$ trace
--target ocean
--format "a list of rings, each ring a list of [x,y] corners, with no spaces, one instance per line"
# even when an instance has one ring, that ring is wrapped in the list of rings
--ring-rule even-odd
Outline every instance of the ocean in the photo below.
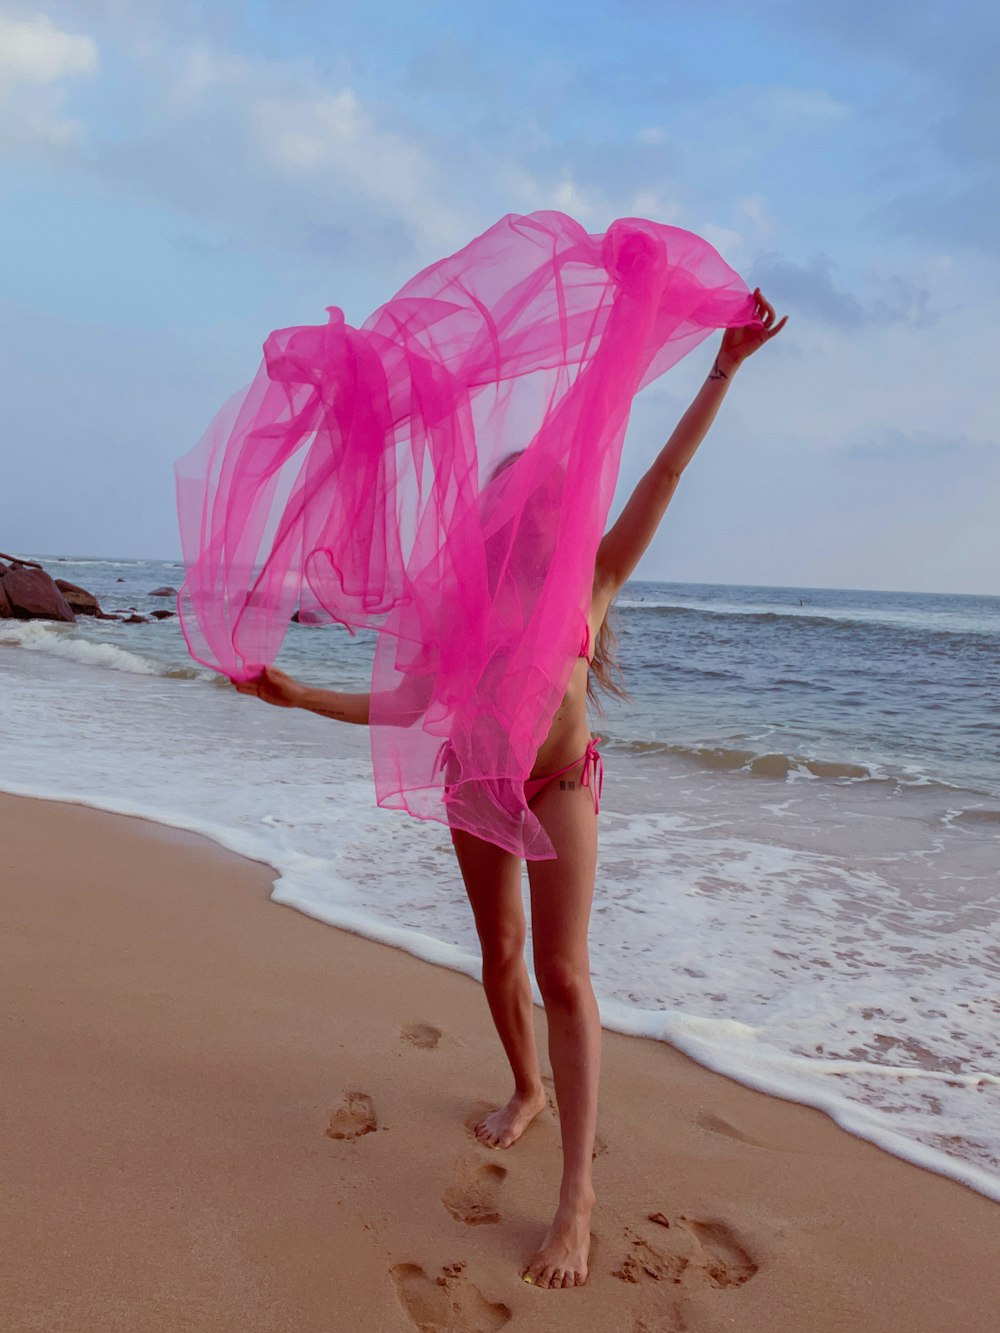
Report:
[[[700,1062],[752,1087],[821,1108],[849,1131],[1000,1200],[1000,597],[632,582],[614,608],[620,661],[634,699],[593,720],[607,764],[592,937],[594,979],[606,1027],[671,1042]],[[176,618],[137,626],[81,619],[75,626],[0,620],[0,789],[76,801],[194,830],[279,871],[274,900],[443,965],[478,975],[474,930],[446,828],[375,807],[366,730],[259,703],[189,660]],[[41,556],[47,570],[95,591],[105,609],[173,607],[149,591],[184,579],[179,563]],[[291,624],[278,665],[314,684],[365,689],[374,636]]]

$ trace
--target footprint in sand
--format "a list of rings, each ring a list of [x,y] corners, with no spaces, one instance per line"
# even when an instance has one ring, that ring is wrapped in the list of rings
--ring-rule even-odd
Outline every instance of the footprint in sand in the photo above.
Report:
[[[329,1125],[325,1132],[327,1136],[337,1140],[355,1139],[361,1136],[374,1131],[378,1128],[376,1112],[373,1100],[367,1093],[352,1091],[345,1094],[341,1106],[331,1114]]]
[[[649,1220],[671,1233],[668,1237],[658,1236],[656,1245],[632,1229],[625,1230],[629,1248],[620,1266],[612,1275],[625,1282],[638,1283],[648,1279],[655,1281],[707,1283],[716,1289],[741,1286],[757,1273],[758,1265],[727,1224],[720,1221],[700,1221],[679,1216],[673,1226],[663,1212],[649,1214]]]
[[[700,1221],[679,1216],[676,1223],[687,1231],[697,1243],[698,1252],[691,1262],[702,1268],[711,1285],[718,1288],[741,1286],[757,1273],[758,1265],[726,1224],[720,1221]]]
[[[662,1250],[631,1229],[626,1229],[626,1238],[630,1243],[629,1249],[620,1267],[611,1274],[623,1282],[638,1284],[647,1278],[658,1282],[662,1281],[679,1283],[689,1260],[684,1256]]]
[[[494,1163],[483,1163],[477,1158],[468,1158],[458,1163],[455,1183],[446,1190],[442,1199],[443,1205],[453,1218],[471,1225],[497,1223],[501,1217],[498,1207],[499,1188],[507,1174],[506,1168]]]
[[[434,1049],[438,1044],[442,1035],[441,1031],[432,1025],[420,1022],[405,1025],[401,1030],[401,1038],[410,1044],[421,1049]]]
[[[446,1266],[435,1280],[430,1278],[422,1267],[402,1262],[390,1270],[401,1305],[413,1325],[423,1333],[494,1333],[510,1321],[513,1312],[506,1304],[489,1302],[478,1288],[464,1275],[465,1263]]]
[[[696,1123],[702,1128],[712,1133],[717,1134],[754,1147],[767,1147],[722,1117],[711,1114],[703,1114],[696,1119]]]

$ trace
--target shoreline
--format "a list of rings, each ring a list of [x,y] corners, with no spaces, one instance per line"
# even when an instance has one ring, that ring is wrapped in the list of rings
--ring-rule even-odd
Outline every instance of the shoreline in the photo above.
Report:
[[[763,1095],[819,1111],[845,1132],[905,1162],[968,1187],[993,1202],[1000,1203],[1000,1178],[964,1158],[956,1157],[866,1117],[864,1107],[830,1090],[838,1073],[854,1073],[859,1067],[853,1062],[826,1061],[823,1069],[830,1079],[801,1078],[799,1064],[812,1075],[812,1062],[783,1051],[756,1049],[750,1061],[743,1052],[744,1039],[720,1040],[720,1028],[742,1029],[738,1020],[700,1019],[682,1011],[648,1009],[599,996],[603,1031],[669,1046],[703,1068]],[[267,847],[255,847],[251,835],[182,813],[155,811],[140,803],[123,800],[92,802],[71,793],[56,793],[10,784],[0,789],[0,796],[54,803],[147,823],[166,837],[201,838],[221,852],[263,867],[271,879],[270,900],[277,906],[285,906],[326,927],[349,934],[479,982],[479,957],[432,935],[384,921],[376,914],[342,905],[324,912],[302,894],[296,873]],[[925,1071],[920,1078],[944,1085],[957,1082],[969,1087],[992,1088],[1000,1084],[997,1074]],[[873,1077],[914,1077],[911,1066],[863,1065]],[[535,1006],[540,1009],[541,999],[533,982]]]
[[[270,902],[273,872],[195,834],[85,806],[0,794],[5,923],[3,1061],[16,1100],[2,1148],[12,1208],[0,1259],[11,1327],[20,1330],[313,1330],[446,1328],[593,1329],[830,1333],[857,1324],[869,1333],[983,1328],[1000,1295],[994,1243],[995,1205],[966,1187],[902,1161],[838,1128],[824,1113],[755,1092],[697,1064],[663,1042],[606,1032],[591,1282],[578,1292],[540,1292],[518,1281],[518,1266],[538,1243],[554,1206],[559,1164],[557,1124],[550,1110],[509,1153],[489,1153],[474,1143],[467,1123],[508,1092],[505,1068],[478,983]]]

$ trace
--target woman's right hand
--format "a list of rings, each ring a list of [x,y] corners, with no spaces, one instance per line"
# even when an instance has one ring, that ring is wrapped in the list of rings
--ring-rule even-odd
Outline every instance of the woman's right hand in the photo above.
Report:
[[[782,330],[788,320],[786,315],[775,323],[775,311],[762,295],[759,288],[753,292],[755,324],[725,329],[716,365],[725,378],[733,372],[741,363]]]
[[[267,703],[281,707],[299,707],[305,687],[302,683],[279,669],[265,666],[257,677],[241,682],[233,682],[238,692],[255,696]]]

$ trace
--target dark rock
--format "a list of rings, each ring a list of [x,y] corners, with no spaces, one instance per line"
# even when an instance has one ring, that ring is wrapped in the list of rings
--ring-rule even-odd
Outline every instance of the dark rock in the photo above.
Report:
[[[151,591],[148,595],[150,596],[165,597],[177,595],[177,589],[170,586],[164,586]]]
[[[10,555],[9,553],[0,552],[0,561],[6,561],[13,566],[26,566],[37,569],[42,569],[43,567],[40,563]]]
[[[292,623],[296,623],[306,625],[319,625],[328,623],[329,617],[320,612],[307,610],[294,612],[291,618]]]
[[[125,582],[124,578],[120,576],[116,578],[116,582],[120,583]]]
[[[103,617],[103,612],[96,598],[91,593],[77,585],[61,579],[56,579],[55,584],[64,595],[67,602],[74,612],[79,615],[89,615],[97,617]]]
[[[153,619],[161,620],[175,616],[176,612],[164,609],[158,609],[151,612],[151,615]]]
[[[7,569],[3,576],[4,590],[14,617],[22,619],[39,618],[60,621],[75,622],[76,616],[60,590],[50,576],[38,567],[17,566]]]
[[[13,616],[13,609],[4,589],[4,580],[0,576],[0,618],[9,618]]]
[[[148,617],[137,614],[131,614],[121,619],[120,623],[130,624],[149,623]]]

